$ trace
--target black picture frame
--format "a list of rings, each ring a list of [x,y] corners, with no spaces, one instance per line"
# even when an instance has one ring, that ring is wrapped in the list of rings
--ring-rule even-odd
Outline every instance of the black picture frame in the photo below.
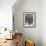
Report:
[[[30,27],[31,28],[36,27],[36,12],[24,12],[23,15],[23,26],[26,27]]]

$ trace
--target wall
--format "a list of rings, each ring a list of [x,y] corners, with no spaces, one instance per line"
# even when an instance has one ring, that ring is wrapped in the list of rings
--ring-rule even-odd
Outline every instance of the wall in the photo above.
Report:
[[[41,27],[40,29],[41,25],[40,27],[41,23],[40,24],[41,20],[41,0],[22,0],[22,2],[18,4],[17,2],[13,7],[13,10],[15,22],[15,28],[19,31],[17,32],[22,32],[23,34],[24,39],[27,39],[25,38],[33,40],[35,42],[36,46],[41,46]],[[23,25],[23,13],[24,11],[35,12],[36,12],[36,27],[34,28],[24,28]],[[17,8],[16,6],[17,3]],[[18,2],[19,2],[19,1],[18,0]]]
[[[41,36],[42,40],[41,38],[42,42],[42,46],[46,46],[46,0],[42,0],[41,3],[41,15],[40,24],[41,22],[40,26],[41,24],[40,29],[41,27],[40,31],[41,29]]]
[[[6,27],[10,29],[12,29],[12,8],[13,4],[17,1],[15,0],[0,0],[0,27]]]

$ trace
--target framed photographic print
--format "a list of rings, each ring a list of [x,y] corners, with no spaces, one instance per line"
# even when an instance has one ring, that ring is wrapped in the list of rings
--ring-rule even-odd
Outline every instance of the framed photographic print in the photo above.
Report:
[[[31,28],[36,26],[36,13],[34,12],[24,12],[23,15],[23,26],[26,27],[31,27]]]

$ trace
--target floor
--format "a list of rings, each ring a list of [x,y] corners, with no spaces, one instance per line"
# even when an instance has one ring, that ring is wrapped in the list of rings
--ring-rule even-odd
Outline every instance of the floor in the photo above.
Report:
[[[16,46],[15,41],[15,39],[11,40],[6,40],[4,43],[0,44],[0,46]]]
[[[20,46],[18,45],[22,46],[25,45],[21,42],[23,41],[22,38],[21,33],[16,33],[12,38],[14,39],[9,40],[4,39],[6,38],[0,38],[0,46]],[[5,41],[5,42],[4,43],[4,41]]]

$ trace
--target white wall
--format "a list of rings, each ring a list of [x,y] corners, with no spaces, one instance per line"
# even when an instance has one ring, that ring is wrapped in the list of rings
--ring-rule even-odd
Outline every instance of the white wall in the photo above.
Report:
[[[46,0],[42,0],[41,3],[41,22],[40,20],[41,26],[41,34],[42,42],[42,46],[46,46]]]
[[[0,0],[0,27],[6,27],[10,29],[12,28],[12,7],[16,1],[17,0]]]
[[[15,18],[14,16],[15,20],[15,28],[19,31],[17,32],[22,32],[23,33],[23,37],[29,39],[34,40],[34,41],[36,45],[37,46],[41,46],[41,30],[40,26],[41,22],[40,24],[41,20],[41,0],[22,0],[22,1],[19,5],[18,4],[16,8],[16,6],[17,2],[14,6],[13,9],[14,14]],[[32,12],[36,12],[36,27],[34,28],[24,28],[23,25],[23,12],[25,11],[29,12],[27,11]]]
[[[15,4],[13,8],[13,10],[15,17],[15,28],[19,31],[17,32],[22,32],[23,33],[25,38],[27,37],[29,39],[33,39],[35,42],[36,46],[46,46],[46,0],[23,0],[18,6],[18,3]],[[24,11],[28,11],[33,12],[31,11],[36,12],[36,27],[34,28],[24,28],[23,25],[23,13]],[[17,8],[16,6],[17,4]]]

